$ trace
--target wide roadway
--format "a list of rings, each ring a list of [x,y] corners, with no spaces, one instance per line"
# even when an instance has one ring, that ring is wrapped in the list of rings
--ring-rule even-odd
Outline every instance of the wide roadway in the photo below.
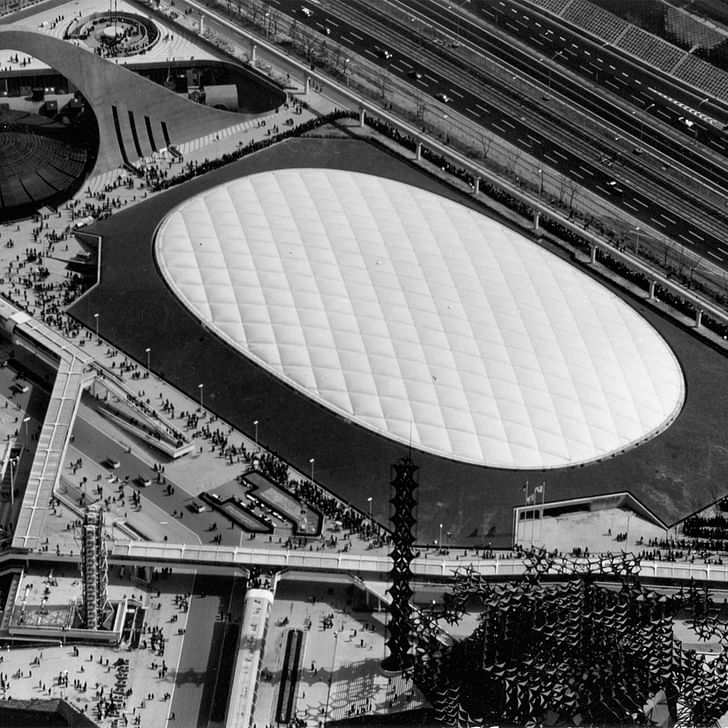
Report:
[[[486,96],[472,93],[462,84],[441,74],[430,65],[423,67],[423,58],[403,52],[370,33],[359,23],[350,23],[319,5],[305,5],[295,0],[271,0],[278,9],[320,32],[328,33],[328,37],[406,81],[436,101],[443,93],[451,99],[449,105],[468,118],[587,188],[641,222],[670,237],[720,267],[728,268],[728,247],[723,236],[715,235],[702,223],[699,215],[688,217],[669,203],[663,203],[656,194],[652,198],[647,190],[615,175],[614,169],[577,153],[543,134],[537,126],[522,119],[521,115],[509,113],[498,104],[490,102]],[[635,138],[642,135],[645,142],[658,141],[664,152],[680,150],[677,144],[628,115],[621,114],[615,109],[609,120],[619,120]],[[548,73],[546,67],[494,36],[487,38],[508,60],[523,64],[523,69],[543,82]],[[705,168],[708,163],[688,147],[682,155],[694,165],[701,164],[699,172],[709,174],[714,184],[725,185],[726,173],[720,166]],[[468,31],[467,21],[460,19],[460,36],[470,33],[469,40],[482,42],[483,30],[474,24]],[[573,84],[553,73],[552,87],[567,90],[574,96]],[[603,97],[598,96],[591,106],[604,105]],[[589,99],[589,94],[580,86],[579,93]],[[303,12],[303,6],[312,11],[310,15]],[[414,73],[421,73],[421,78],[413,78]],[[450,27],[454,38],[456,28]],[[448,106],[441,105],[442,114]]]

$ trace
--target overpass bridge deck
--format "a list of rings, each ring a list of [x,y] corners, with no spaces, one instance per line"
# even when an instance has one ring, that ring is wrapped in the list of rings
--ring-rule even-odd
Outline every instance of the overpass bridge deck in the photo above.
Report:
[[[116,543],[110,556],[110,562],[160,566],[189,565],[216,567],[246,568],[252,565],[265,569],[352,573],[369,578],[388,574],[392,567],[392,560],[387,555],[359,554],[348,552],[329,553],[313,551],[214,546],[208,545],[137,542]],[[526,563],[518,558],[475,559],[465,558],[418,557],[412,561],[412,571],[415,579],[451,579],[456,570],[469,567],[484,576],[506,579],[526,574]],[[728,584],[728,564],[714,564],[660,561],[641,561],[636,575],[642,579],[680,582],[693,579],[716,584]],[[585,568],[594,559],[576,559]],[[555,568],[552,575],[563,574],[561,569]]]

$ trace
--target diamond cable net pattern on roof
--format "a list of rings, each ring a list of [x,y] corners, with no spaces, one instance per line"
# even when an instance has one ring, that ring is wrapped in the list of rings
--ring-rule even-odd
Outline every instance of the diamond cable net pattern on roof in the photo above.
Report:
[[[165,279],[182,301],[221,336],[253,360],[316,401],[374,431],[423,450],[462,461],[509,468],[553,468],[590,461],[624,449],[664,429],[681,410],[685,384],[676,358],[658,333],[630,307],[595,281],[505,226],[462,205],[409,185],[369,175],[329,169],[288,169],[251,175],[193,197],[172,211],[159,228],[156,254]]]

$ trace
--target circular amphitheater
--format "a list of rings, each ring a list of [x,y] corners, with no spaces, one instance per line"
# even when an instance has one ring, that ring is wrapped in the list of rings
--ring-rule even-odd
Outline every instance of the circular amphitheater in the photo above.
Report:
[[[159,227],[155,245],[158,265],[169,287],[207,328],[279,379],[320,405],[386,438],[459,462],[511,469],[562,468],[593,462],[623,452],[655,437],[673,422],[684,404],[685,384],[678,361],[664,339],[629,305],[588,276],[511,229],[467,207],[427,191],[381,177],[332,169],[283,169],[238,179],[189,199],[170,212]]]
[[[28,216],[44,205],[56,205],[71,196],[82,182],[89,160],[89,149],[68,139],[67,130],[41,117],[20,112],[0,115],[0,196],[0,220],[10,220]]]

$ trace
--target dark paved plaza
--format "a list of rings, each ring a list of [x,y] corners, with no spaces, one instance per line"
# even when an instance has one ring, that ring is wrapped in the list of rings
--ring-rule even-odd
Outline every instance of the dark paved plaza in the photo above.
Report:
[[[196,400],[200,383],[204,384],[204,404],[219,416],[252,437],[254,420],[259,421],[259,442],[307,474],[310,458],[315,458],[316,480],[365,512],[372,496],[374,516],[387,525],[390,464],[407,453],[403,446],[356,425],[310,401],[236,352],[191,316],[168,289],[156,266],[153,245],[156,227],[168,212],[191,196],[242,176],[285,167],[329,167],[382,175],[433,191],[474,207],[472,201],[411,165],[359,140],[299,139],[279,144],[172,189],[89,229],[102,236],[100,284],[71,307],[71,313],[93,330],[97,312],[101,337],[142,363],[150,346],[152,369]],[[548,482],[547,500],[628,490],[670,525],[723,495],[728,453],[723,432],[728,418],[728,370],[724,356],[637,300],[625,297],[668,341],[682,365],[687,384],[686,404],[673,425],[663,434],[626,454],[570,469],[542,471],[508,471],[463,464],[417,451],[412,454],[420,469],[418,541],[425,543],[437,538],[439,524],[452,535],[451,544],[510,544],[513,506],[523,504],[522,483]]]

